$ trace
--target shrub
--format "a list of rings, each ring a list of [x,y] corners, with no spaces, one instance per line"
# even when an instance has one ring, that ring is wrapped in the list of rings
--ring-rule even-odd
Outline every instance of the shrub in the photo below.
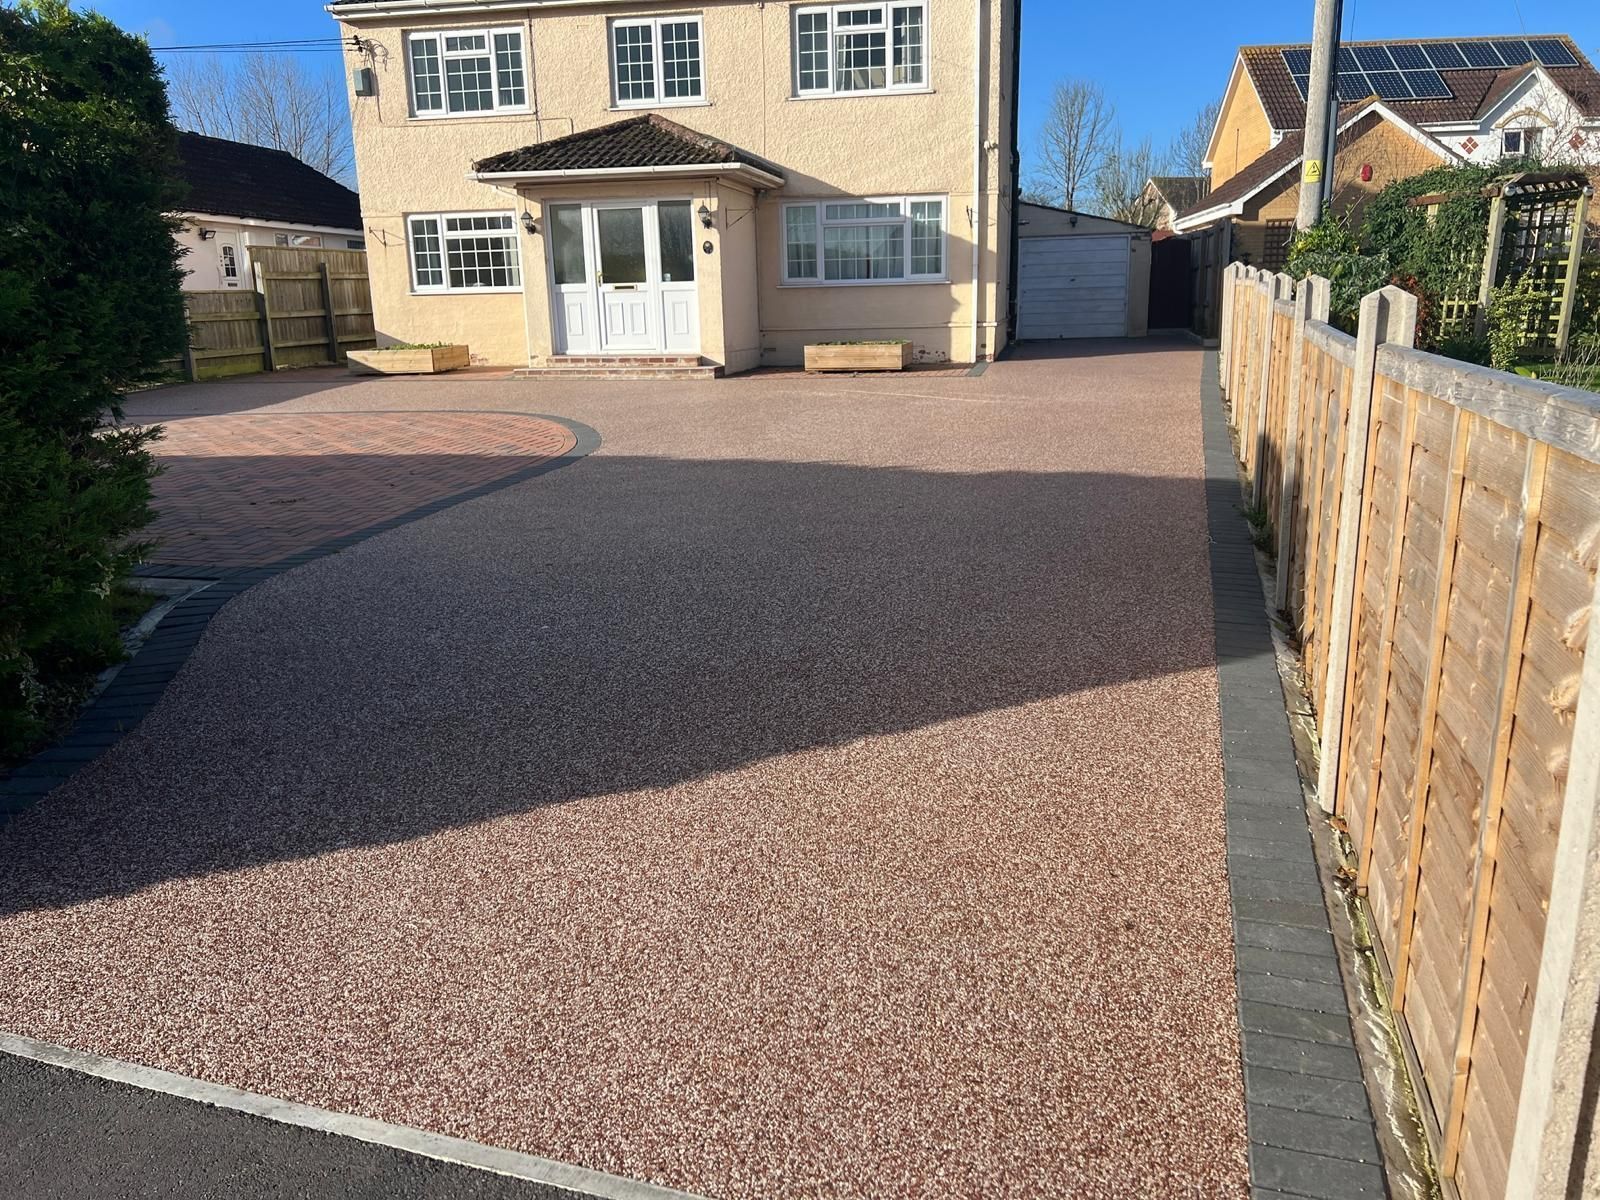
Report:
[[[1520,357],[1529,323],[1544,301],[1544,293],[1532,275],[1525,274],[1508,280],[1497,287],[1491,295],[1488,316],[1488,338],[1490,365],[1499,370],[1512,371]]]
[[[0,758],[24,754],[71,705],[92,673],[120,654],[110,588],[140,550],[127,539],[150,518],[151,433],[109,428],[124,390],[162,377],[161,362],[180,355],[186,334],[172,221],[175,139],[161,77],[147,45],[97,15],[73,13],[63,0],[28,0],[16,7],[0,7],[0,314],[0,607]]]
[[[1314,274],[1327,278],[1331,283],[1330,322],[1353,333],[1356,326],[1360,303],[1364,296],[1388,283],[1393,273],[1387,255],[1363,253],[1360,244],[1344,223],[1330,214],[1325,214],[1317,224],[1297,235],[1289,248],[1287,272],[1299,279]]]

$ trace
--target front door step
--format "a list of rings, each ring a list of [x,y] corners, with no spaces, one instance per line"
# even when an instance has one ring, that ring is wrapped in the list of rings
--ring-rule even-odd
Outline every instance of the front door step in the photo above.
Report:
[[[551,379],[710,379],[719,376],[721,368],[705,362],[699,355],[640,354],[636,355],[556,355],[546,358],[541,366],[520,369],[514,372],[514,378]]]

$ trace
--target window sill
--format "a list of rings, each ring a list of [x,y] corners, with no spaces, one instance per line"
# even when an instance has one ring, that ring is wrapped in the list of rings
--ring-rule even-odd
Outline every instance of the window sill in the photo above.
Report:
[[[521,294],[524,289],[520,287],[500,287],[419,289],[412,287],[410,294],[419,297],[453,297],[457,296]]]
[[[939,286],[948,286],[951,281],[948,276],[907,279],[855,280],[821,281],[811,280],[782,281],[777,286],[781,288],[796,288],[887,287],[901,287],[930,285]]]
[[[454,121],[477,119],[482,120],[501,118],[524,118],[534,115],[530,107],[453,113],[410,113],[409,120],[417,122]]]
[[[680,100],[632,104],[611,104],[606,111],[613,112],[647,112],[658,109],[679,108],[708,107],[712,106],[712,102],[704,99]]]
[[[791,95],[785,99],[795,102],[860,99],[877,99],[890,97],[926,95],[934,94],[938,90],[928,86],[925,88],[905,88]]]

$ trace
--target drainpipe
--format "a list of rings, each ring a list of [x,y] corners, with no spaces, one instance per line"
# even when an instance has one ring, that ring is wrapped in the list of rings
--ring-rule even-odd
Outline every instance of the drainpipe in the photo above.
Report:
[[[974,46],[975,50],[973,192],[972,222],[973,228],[971,269],[972,287],[972,362],[978,363],[981,340],[980,239],[984,229],[982,187],[985,132],[983,118],[984,51],[983,28],[984,0],[974,0]]]
[[[1017,321],[1018,295],[1018,276],[1020,241],[1020,203],[1021,199],[1019,138],[1020,88],[1020,39],[1023,15],[1023,0],[1013,0],[1012,67],[1010,117],[1011,139],[1009,149],[1012,173],[1011,190],[1011,217],[1009,239],[1009,260],[1006,305],[1007,335],[1008,343],[1014,339]]]

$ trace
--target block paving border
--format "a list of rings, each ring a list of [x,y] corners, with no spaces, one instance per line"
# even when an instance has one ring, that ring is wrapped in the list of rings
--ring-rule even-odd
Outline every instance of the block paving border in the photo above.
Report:
[[[1388,1196],[1386,1177],[1360,1059],[1295,755],[1255,550],[1242,510],[1243,496],[1219,385],[1216,351],[1207,351],[1202,364],[1201,400],[1224,772],[1228,854],[1252,1191],[1255,1200],[1286,1197],[1332,1200]]]
[[[146,564],[135,569],[135,576],[212,582],[175,604],[132,658],[123,665],[105,689],[84,708],[65,737],[0,779],[0,822],[32,806],[131,731],[151,711],[192,652],[213,616],[230,600],[257,583],[380,534],[462,503],[535,478],[587,456],[602,444],[599,433],[587,425],[557,416],[533,413],[495,413],[546,420],[571,431],[576,441],[564,454],[538,459],[519,471],[426,502],[403,513],[332,538],[263,566],[243,568],[216,566]]]

